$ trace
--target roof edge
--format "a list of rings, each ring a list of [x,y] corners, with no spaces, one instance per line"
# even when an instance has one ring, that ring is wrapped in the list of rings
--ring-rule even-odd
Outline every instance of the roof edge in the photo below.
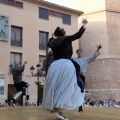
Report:
[[[77,10],[67,7],[56,4],[46,1],[40,0],[24,0],[22,1],[30,2],[35,4],[39,4],[44,6],[48,6],[52,8],[55,8],[61,11],[62,11],[66,10],[64,11],[69,12],[71,13],[79,16],[83,14],[85,12]]]

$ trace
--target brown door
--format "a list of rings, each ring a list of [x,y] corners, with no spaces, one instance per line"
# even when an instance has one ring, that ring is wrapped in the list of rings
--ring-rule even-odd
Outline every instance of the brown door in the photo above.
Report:
[[[14,95],[18,92],[16,92],[16,89],[14,85],[15,84],[8,84],[8,102],[9,102],[13,99]],[[20,104],[21,106],[23,103],[23,99],[22,94],[21,96],[17,98],[16,103]]]

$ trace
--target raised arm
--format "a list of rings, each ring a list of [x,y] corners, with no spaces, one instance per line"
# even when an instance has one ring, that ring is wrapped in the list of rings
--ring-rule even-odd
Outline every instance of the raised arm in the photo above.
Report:
[[[84,19],[83,17],[82,22],[82,26],[77,33],[73,34],[74,35],[68,36],[66,37],[66,41],[73,41],[80,38],[83,34],[86,28],[86,24],[88,23],[87,19]]]
[[[25,68],[25,64],[27,64],[27,61],[25,61],[22,67],[14,67],[12,70],[12,72],[13,74],[17,72],[23,72]]]
[[[78,32],[72,35],[68,36],[62,35],[62,31],[65,30],[59,27],[57,27],[58,29],[58,31],[56,30],[54,30],[58,32],[55,33],[58,35],[54,35],[57,37],[55,39],[53,35],[52,36],[49,40],[48,45],[48,47],[52,48],[53,47],[59,46],[61,43],[70,42],[75,40],[81,37],[83,34],[85,30],[85,27],[88,22],[86,19],[83,19],[82,22],[82,26]],[[65,32],[64,33],[65,35]]]
[[[92,57],[87,57],[87,62],[90,63],[94,61],[97,57],[97,56],[101,55],[100,54],[99,50],[103,47],[101,45],[97,45],[97,49],[94,54],[95,55],[90,56]]]

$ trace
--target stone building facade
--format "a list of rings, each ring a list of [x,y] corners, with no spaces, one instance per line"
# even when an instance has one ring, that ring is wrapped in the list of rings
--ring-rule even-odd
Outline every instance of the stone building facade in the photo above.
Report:
[[[33,64],[34,68],[46,55],[46,44],[48,40],[52,35],[57,26],[63,27],[66,31],[66,35],[70,35],[78,31],[78,18],[83,12],[54,4],[41,0],[3,0],[1,1],[0,2],[0,16],[4,16],[9,19],[8,20],[8,27],[9,33],[6,35],[8,35],[8,39],[4,40],[2,36],[2,38],[0,38],[0,78],[4,77],[4,93],[0,93],[0,102],[4,102],[5,99],[9,99],[8,100],[12,99],[12,96],[15,91],[14,88],[13,84],[12,75],[10,72],[10,65],[14,64],[14,62],[21,62],[22,65],[24,63],[23,62],[27,60],[28,64],[26,65],[25,70],[23,74],[23,80],[27,82],[31,85],[30,95],[30,99],[34,101],[38,100],[37,99],[37,86],[35,85],[35,81],[37,81],[37,78],[31,76],[30,69],[30,68]],[[79,40],[78,40],[74,42],[73,41],[74,51],[74,56],[75,54],[75,49],[78,48],[79,44]],[[41,84],[44,84],[43,80],[45,80],[44,76],[40,78]]]
[[[79,17],[79,25],[81,22],[82,18],[87,18],[89,22],[87,26],[87,29],[80,43],[84,51],[84,56],[89,56],[93,54],[96,49],[96,45],[101,44],[102,44],[101,54],[94,62],[90,64],[87,71],[86,82],[87,88],[91,93],[91,95],[87,97],[98,99],[114,99],[118,101],[120,101],[120,46],[120,24],[119,20],[120,16],[120,0],[71,0],[73,9],[74,8],[84,11],[83,15]]]

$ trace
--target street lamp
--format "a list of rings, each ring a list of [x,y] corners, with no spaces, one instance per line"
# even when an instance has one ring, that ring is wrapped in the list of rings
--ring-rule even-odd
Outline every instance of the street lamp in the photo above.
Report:
[[[36,69],[32,66],[31,65],[30,71],[32,75],[33,76],[37,77],[37,81],[35,82],[37,86],[37,94],[38,92],[37,101],[37,106],[39,106],[40,100],[40,86],[41,82],[39,80],[40,77],[44,77],[45,75],[45,69],[43,68],[44,69],[39,68],[41,67],[38,63],[36,66],[37,70],[37,71],[34,75],[34,69]]]
[[[34,71],[35,68],[32,66],[31,65],[30,71],[33,77]]]

